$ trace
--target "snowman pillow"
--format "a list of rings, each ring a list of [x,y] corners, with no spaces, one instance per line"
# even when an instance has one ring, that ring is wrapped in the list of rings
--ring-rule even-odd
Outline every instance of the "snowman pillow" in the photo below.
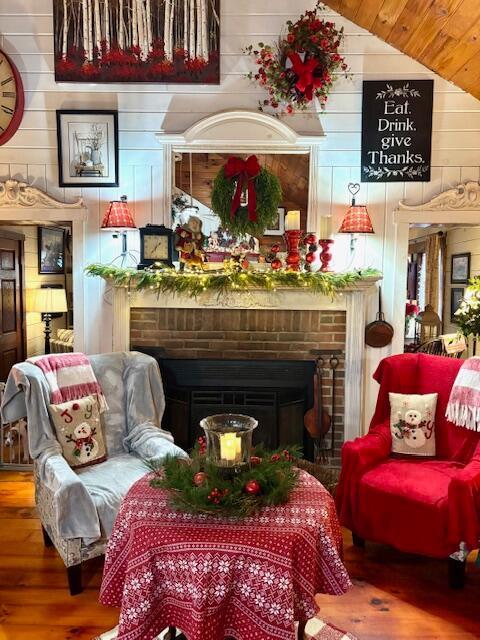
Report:
[[[437,393],[421,395],[389,393],[391,412],[391,417],[390,421],[392,438],[392,453],[407,455],[434,457],[436,452],[435,443],[435,415],[437,400]]]
[[[94,396],[88,396],[83,398],[49,406],[50,413],[55,429],[58,440],[62,448],[62,454],[72,468],[84,467],[102,462],[106,459],[106,452],[100,418],[98,403]]]

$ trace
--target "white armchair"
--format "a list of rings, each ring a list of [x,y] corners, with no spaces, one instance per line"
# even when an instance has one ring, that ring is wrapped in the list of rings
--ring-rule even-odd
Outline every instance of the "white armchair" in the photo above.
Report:
[[[143,459],[160,459],[169,454],[188,456],[174,444],[171,434],[159,428],[165,405],[162,382],[157,362],[149,356],[134,351],[90,356],[89,359],[106,398],[109,408],[103,417],[108,458],[105,462],[76,470],[72,469],[63,457],[48,412],[49,388],[41,370],[30,362],[14,366],[7,382],[2,408],[2,415],[5,421],[12,421],[27,415],[30,453],[34,461],[34,470],[36,503],[43,530],[45,545],[55,546],[66,566],[71,595],[81,592],[81,562],[103,554],[122,498],[133,483],[147,472]]]

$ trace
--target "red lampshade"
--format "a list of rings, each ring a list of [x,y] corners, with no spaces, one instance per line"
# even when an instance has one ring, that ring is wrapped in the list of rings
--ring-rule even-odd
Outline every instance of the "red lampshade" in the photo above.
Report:
[[[137,229],[131,213],[128,207],[126,196],[122,196],[120,201],[111,201],[106,211],[101,225],[101,229],[113,229],[120,230]]]
[[[373,234],[374,232],[373,226],[366,205],[358,205],[352,204],[349,208],[343,220],[338,233],[363,234]]]

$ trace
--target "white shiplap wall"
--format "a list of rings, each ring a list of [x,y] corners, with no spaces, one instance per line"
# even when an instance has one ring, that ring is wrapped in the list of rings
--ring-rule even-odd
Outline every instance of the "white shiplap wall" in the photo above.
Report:
[[[274,41],[288,19],[294,19],[306,8],[313,7],[316,0],[222,0],[221,85],[214,86],[56,84],[53,75],[52,0],[1,0],[0,5],[0,46],[11,55],[21,71],[26,91],[26,112],[20,131],[8,144],[0,148],[0,178],[10,175],[27,180],[61,198],[72,198],[77,192],[59,189],[57,179],[55,113],[56,108],[115,108],[119,110],[121,179],[120,189],[84,189],[83,194],[89,210],[87,261],[110,260],[115,251],[111,239],[98,233],[101,216],[108,200],[125,192],[132,202],[138,225],[164,221],[159,190],[162,158],[154,136],[158,130],[180,131],[207,114],[227,108],[255,108],[262,93],[243,78],[252,62],[240,53],[245,45],[259,40]],[[396,250],[393,239],[393,211],[399,200],[405,197],[414,202],[425,200],[462,180],[478,180],[480,160],[480,102],[355,25],[331,12],[336,22],[345,26],[345,50],[353,78],[339,81],[320,120],[327,136],[322,157],[323,174],[321,190],[325,214],[333,215],[333,229],[337,228],[347,201],[346,184],[359,179],[361,128],[361,88],[363,79],[435,78],[432,179],[430,183],[363,185],[360,198],[368,203],[376,234],[360,244],[355,264],[363,263],[382,268],[385,273],[384,288],[385,310],[389,318],[403,314],[404,300],[393,300],[393,273],[391,266]],[[90,353],[110,348],[111,307],[99,281],[90,281],[88,294],[91,327],[102,327],[101,331],[92,329],[88,343]],[[366,350],[367,376],[387,350]],[[337,242],[337,265],[342,266],[346,238]],[[374,392],[366,396],[366,414],[370,414]]]

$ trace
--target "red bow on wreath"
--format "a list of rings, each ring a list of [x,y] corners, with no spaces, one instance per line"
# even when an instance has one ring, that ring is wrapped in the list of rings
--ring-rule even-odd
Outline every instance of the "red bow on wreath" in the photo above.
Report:
[[[318,60],[312,58],[303,63],[300,56],[298,53],[295,52],[288,55],[292,64],[292,68],[294,72],[298,77],[295,85],[298,90],[305,95],[305,96],[309,102],[313,99],[313,90],[322,85],[322,78],[314,76],[314,72],[317,68],[319,64]]]
[[[253,155],[246,160],[233,156],[229,157],[224,169],[224,173],[227,178],[237,178],[237,187],[231,205],[231,218],[233,219],[240,205],[242,192],[247,186],[248,194],[248,217],[249,221],[253,222],[257,221],[256,208],[256,194],[254,182],[254,178],[260,173],[261,169],[257,157]]]

